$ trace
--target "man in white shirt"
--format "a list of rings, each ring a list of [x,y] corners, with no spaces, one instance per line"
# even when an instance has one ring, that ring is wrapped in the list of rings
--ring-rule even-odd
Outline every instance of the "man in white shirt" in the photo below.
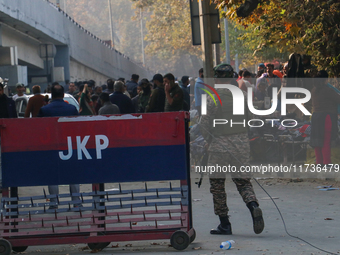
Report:
[[[17,98],[21,97],[25,97],[27,99],[26,95],[24,94],[25,90],[25,88],[23,84],[19,83],[18,84],[17,82],[16,87],[17,94],[12,97],[12,98],[15,102]]]

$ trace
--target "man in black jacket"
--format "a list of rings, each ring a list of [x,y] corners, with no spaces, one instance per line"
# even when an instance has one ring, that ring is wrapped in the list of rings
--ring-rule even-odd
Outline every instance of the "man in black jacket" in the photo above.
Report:
[[[134,111],[133,105],[131,99],[127,96],[123,94],[124,88],[124,83],[120,81],[116,81],[114,85],[114,93],[110,95],[110,100],[112,104],[116,104],[119,108],[121,114],[127,114],[134,113],[135,109]]]
[[[15,102],[4,93],[4,86],[0,81],[0,118],[17,118],[17,114],[15,106]]]
[[[153,90],[151,95],[147,106],[146,107],[146,112],[164,112],[165,100],[165,94],[163,80],[163,76],[160,74],[155,74],[153,78],[153,82],[156,86],[157,87]]]

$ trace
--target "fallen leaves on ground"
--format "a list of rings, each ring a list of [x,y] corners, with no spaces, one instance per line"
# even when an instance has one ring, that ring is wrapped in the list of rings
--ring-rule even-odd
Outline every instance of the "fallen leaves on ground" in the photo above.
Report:
[[[94,249],[89,253],[97,253],[101,251],[103,249]]]
[[[89,246],[84,246],[86,247],[80,247],[79,250],[84,251],[85,250],[89,250],[90,249]]]

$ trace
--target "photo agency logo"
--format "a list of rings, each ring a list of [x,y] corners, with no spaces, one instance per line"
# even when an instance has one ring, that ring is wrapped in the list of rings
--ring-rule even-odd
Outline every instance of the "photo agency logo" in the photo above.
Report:
[[[287,116],[287,105],[295,105],[305,116],[310,116],[311,114],[304,106],[303,104],[308,102],[311,98],[311,94],[309,90],[303,88],[291,87],[283,87],[281,90],[281,97],[279,102],[278,97],[273,97],[270,109],[259,110],[254,107],[253,98],[253,87],[247,87],[247,106],[249,111],[255,116],[271,116],[276,110],[280,101],[281,116]],[[235,85],[227,84],[215,84],[214,88],[206,84],[203,84],[215,94],[219,100],[221,107],[223,107],[221,98],[216,89],[227,89],[231,92],[233,101],[232,103],[233,107],[233,116],[245,116],[245,97],[243,91]],[[238,125],[253,127],[262,127],[265,122],[261,119],[248,119],[244,118],[240,123],[239,118],[237,122],[232,119],[213,119],[213,128],[217,125],[227,125],[231,127]],[[207,95],[213,98],[216,107],[217,103],[213,95],[205,88],[200,88],[207,93],[201,95],[201,115],[207,115]],[[281,119],[281,125],[285,127],[295,127],[299,123],[294,119]],[[296,94],[305,95],[305,97],[299,98],[287,98],[287,94]],[[280,121],[280,119],[273,118],[269,118],[264,120],[271,122],[273,127],[275,121]],[[277,95],[278,88],[274,87],[272,90],[272,95]],[[286,123],[290,123],[287,126]]]

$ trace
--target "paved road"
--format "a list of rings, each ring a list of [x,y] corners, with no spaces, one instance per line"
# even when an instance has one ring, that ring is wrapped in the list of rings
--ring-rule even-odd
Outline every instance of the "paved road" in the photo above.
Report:
[[[231,180],[227,182],[228,201],[233,231],[233,236],[210,236],[209,230],[218,225],[218,218],[213,213],[212,198],[209,192],[209,185],[206,178],[202,187],[198,190],[197,185],[193,185],[193,210],[194,224],[197,234],[196,240],[184,251],[178,252],[169,246],[169,241],[118,242],[114,242],[107,248],[96,254],[129,254],[133,253],[138,255],[155,254],[230,254],[244,255],[253,254],[259,255],[268,254],[326,254],[315,249],[299,240],[287,236],[278,212],[268,197],[259,187],[256,183],[253,184],[263,211],[266,226],[264,232],[259,235],[253,234],[251,216]],[[339,200],[340,190],[328,191],[319,191],[316,186],[330,184],[340,187],[339,183],[328,181],[314,181],[292,182],[286,179],[260,180],[268,192],[274,197],[286,221],[287,227],[291,234],[305,239],[315,245],[335,253],[340,253],[340,219]],[[24,254],[76,254],[90,254],[90,250],[86,248],[85,244],[71,245],[29,247]],[[219,250],[220,242],[230,239],[235,241],[235,249],[228,251]],[[35,195],[41,192],[41,188],[27,188],[19,192]],[[61,187],[61,191],[67,191],[67,187]],[[81,186],[82,192],[85,186]],[[192,178],[193,183],[196,178]],[[112,247],[118,244],[116,248]],[[333,220],[325,220],[327,218]]]

